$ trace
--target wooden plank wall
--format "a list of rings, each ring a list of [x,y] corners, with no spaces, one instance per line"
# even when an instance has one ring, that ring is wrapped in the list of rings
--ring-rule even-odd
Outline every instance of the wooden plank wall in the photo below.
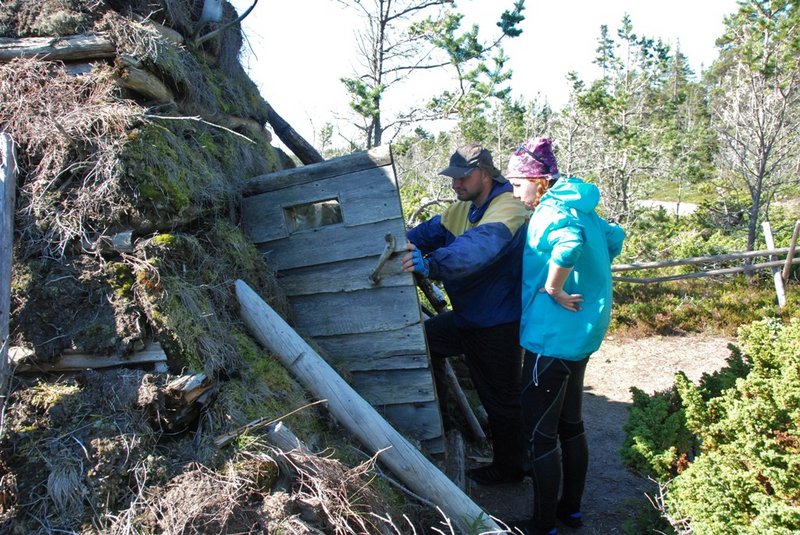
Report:
[[[401,271],[399,259],[405,245],[405,227],[391,154],[388,147],[379,147],[370,151],[250,179],[243,188],[243,227],[276,270],[282,287],[290,299],[297,319],[296,329],[313,340],[335,368],[346,370],[352,386],[402,432],[420,441],[432,452],[442,451],[443,443],[441,422],[415,285],[411,275]],[[341,223],[293,232],[283,208],[337,198],[343,215]],[[395,239],[395,252],[381,270],[379,284],[373,284],[369,278],[386,246],[385,236],[389,232]]]

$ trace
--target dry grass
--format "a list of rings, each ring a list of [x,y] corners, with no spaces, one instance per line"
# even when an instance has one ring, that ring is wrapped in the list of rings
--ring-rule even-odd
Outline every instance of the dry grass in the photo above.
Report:
[[[28,241],[26,250],[37,249],[49,256],[61,257],[70,243],[77,238],[87,238],[91,233],[102,231],[101,225],[114,219],[113,213],[124,209],[126,204],[119,192],[119,173],[117,156],[127,140],[126,135],[131,124],[142,119],[142,109],[133,102],[116,98],[116,86],[110,67],[96,66],[91,76],[73,76],[67,73],[62,64],[31,59],[20,59],[0,65],[0,94],[2,98],[0,109],[0,122],[20,146],[20,165],[26,178],[20,189],[20,213],[28,217],[22,230]]]

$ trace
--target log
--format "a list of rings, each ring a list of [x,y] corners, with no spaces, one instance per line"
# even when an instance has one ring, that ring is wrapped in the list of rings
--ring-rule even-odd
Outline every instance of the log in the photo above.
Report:
[[[487,437],[480,423],[475,415],[452,367],[448,359],[445,359],[444,368],[446,379],[450,388],[454,393],[458,405],[465,417],[468,425],[474,437],[480,441],[485,441]],[[433,306],[437,313],[441,313],[445,311],[447,307],[445,298],[429,279],[422,277],[415,273],[414,275],[415,281],[431,305]]]
[[[0,62],[8,62],[16,58],[31,58],[38,57],[42,59],[54,61],[86,61],[92,59],[103,59],[112,58],[116,52],[115,47],[111,41],[103,35],[91,34],[80,34],[71,36],[55,37],[0,38]]]
[[[274,446],[282,451],[287,452],[296,450],[307,455],[311,453],[307,447],[284,423],[280,421],[268,427],[266,434],[269,442]]]
[[[466,532],[481,530],[500,530],[499,526],[459,488],[432,464],[362,398],[266,303],[243,280],[237,280],[235,286],[243,319],[253,335],[262,345],[275,354],[297,379],[318,398],[328,400],[328,407],[332,415],[374,453],[379,455],[379,459],[415,492],[437,504],[447,516]]]
[[[305,165],[322,162],[324,159],[314,147],[310,144],[301,136],[276,112],[272,106],[268,105],[268,121],[279,138],[300,160]]]
[[[89,369],[98,369],[119,366],[166,362],[168,358],[159,344],[154,343],[147,346],[144,350],[127,355],[115,355],[107,356],[73,353],[64,353],[54,362],[27,362],[33,355],[33,350],[17,347],[11,347],[9,352],[10,362],[16,373],[24,373],[77,371]]]
[[[269,144],[272,140],[271,134],[266,130],[262,124],[253,119],[240,117],[222,113],[216,113],[212,114],[204,114],[201,116],[203,120],[223,127],[230,130],[237,131],[246,130],[247,134],[252,137],[259,137],[263,139]]]
[[[121,83],[124,88],[138,93],[159,104],[173,103],[175,101],[174,96],[167,86],[158,78],[154,75],[141,67],[138,60],[128,55],[120,55],[120,62],[123,66],[122,72],[120,76]]]
[[[706,271],[672,275],[658,277],[640,278],[613,276],[612,279],[616,282],[639,283],[648,283],[663,282],[693,278],[699,278],[712,276],[727,275],[767,268],[784,265],[784,260],[755,264],[751,264],[730,268],[719,269]],[[800,263],[800,258],[794,258],[791,264],[796,264]]]
[[[150,28],[159,33],[162,38],[174,45],[179,46],[184,44],[185,40],[182,34],[177,31],[167,27],[134,13],[130,16],[145,27]]]
[[[216,381],[207,377],[205,373],[198,373],[191,375],[183,376],[169,383],[166,388],[173,396],[180,397],[184,404],[189,405],[201,398],[201,396],[211,389],[216,386]]]
[[[712,255],[671,260],[612,265],[611,272],[618,272],[645,269],[653,269],[686,265],[693,265],[742,259],[751,258],[761,256],[778,255],[787,253],[789,248],[772,249],[724,254],[720,255]]]
[[[0,408],[5,406],[6,389],[11,372],[11,368],[8,358],[8,345],[10,314],[10,304],[13,255],[13,246],[16,178],[17,172],[15,148],[12,138],[8,134],[0,133],[0,397],[3,401]],[[0,415],[0,428],[2,423],[2,419]]]
[[[486,435],[471,407],[467,398],[449,361],[445,359],[444,369],[449,387],[455,394],[457,403],[465,417],[471,432],[476,440],[483,441],[487,439]]]

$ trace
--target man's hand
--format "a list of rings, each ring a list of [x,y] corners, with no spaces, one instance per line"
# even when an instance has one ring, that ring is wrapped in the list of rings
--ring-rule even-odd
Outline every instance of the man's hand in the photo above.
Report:
[[[568,310],[574,312],[581,310],[579,303],[583,302],[582,294],[568,294],[562,288],[546,287],[539,290],[540,293],[548,293],[559,305]]]
[[[429,267],[429,262],[416,247],[411,243],[406,243],[405,249],[411,252],[405,254],[402,258],[402,269],[406,272],[418,272],[424,277],[428,277],[430,272]]]

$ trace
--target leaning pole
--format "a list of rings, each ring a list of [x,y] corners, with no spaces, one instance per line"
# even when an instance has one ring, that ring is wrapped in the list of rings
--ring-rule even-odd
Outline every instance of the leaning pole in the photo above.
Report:
[[[235,288],[244,322],[258,341],[266,348],[277,356],[284,366],[311,392],[320,399],[325,399],[330,413],[349,431],[374,453],[379,454],[378,459],[416,493],[426,498],[441,508],[442,512],[464,532],[485,534],[505,532],[489,516],[396,430],[368,403],[265,302],[244,281],[236,280]]]

